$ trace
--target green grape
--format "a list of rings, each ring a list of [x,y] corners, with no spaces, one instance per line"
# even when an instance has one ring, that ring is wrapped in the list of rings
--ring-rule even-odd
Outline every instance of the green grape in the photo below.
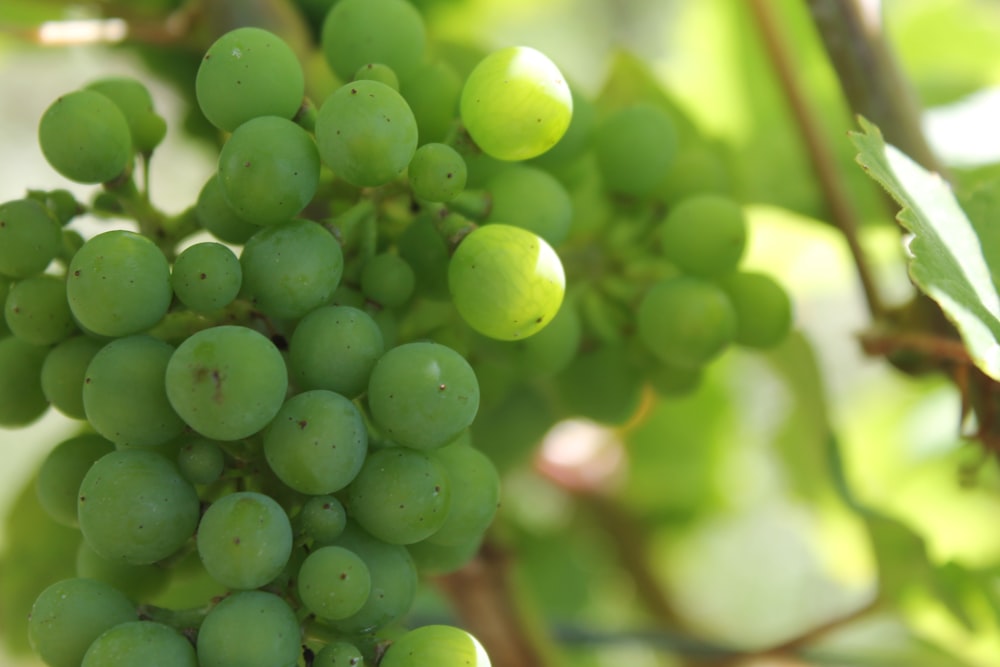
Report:
[[[449,298],[448,283],[448,265],[450,254],[447,244],[442,236],[437,230],[433,221],[428,216],[420,216],[411,221],[399,239],[399,255],[404,258],[414,271],[415,277],[415,290],[431,299],[445,300]]]
[[[555,379],[557,391],[565,410],[573,416],[579,416],[609,424],[623,424],[633,416],[641,403],[643,375],[630,361],[627,349],[623,345],[607,344],[578,355]]]
[[[109,98],[121,111],[128,125],[133,147],[139,154],[149,154],[161,143],[166,133],[166,121],[154,111],[152,97],[144,84],[131,77],[107,77],[87,84],[84,89],[96,91]]]
[[[79,489],[83,479],[94,462],[115,449],[111,442],[97,435],[87,434],[71,438],[60,443],[48,454],[39,470],[35,483],[36,490],[40,504],[48,515],[59,524],[71,527],[78,527],[77,505]]]
[[[295,614],[285,601],[276,595],[261,591],[242,591],[233,594],[219,602],[206,616],[200,627],[197,638],[198,667],[293,667],[299,663],[301,631]]]
[[[305,130],[290,120],[274,116],[263,116],[246,121],[236,129],[222,148],[219,157],[219,181],[224,198],[239,217],[251,223],[264,226],[277,224],[292,219],[312,200],[319,183],[319,155],[314,140]]]
[[[242,270],[238,259],[229,248],[221,244],[212,242],[204,242],[188,247],[177,256],[171,275],[171,282],[174,292],[180,301],[191,310],[202,312],[210,312],[227,306],[235,299],[239,292],[242,280]]]
[[[88,330],[99,335],[117,337],[142,332],[157,324],[167,312],[172,296],[168,263],[162,251],[147,237],[126,230],[112,230],[90,238],[74,256],[68,269],[67,294],[73,316]]]
[[[250,300],[264,313],[272,317],[292,319],[302,317],[315,308],[329,302],[342,277],[344,263],[341,247],[332,234],[317,223],[300,218],[261,230],[248,240],[240,257],[243,276],[241,296]]]
[[[469,134],[483,152],[497,159],[509,161],[524,160],[539,156],[554,146],[562,137],[569,126],[573,109],[571,92],[558,68],[547,56],[530,47],[516,46],[493,52],[479,63],[468,76],[461,94],[460,107],[461,118]]]
[[[769,276],[761,273],[745,271],[738,271],[721,279],[721,286],[728,296],[735,310],[736,316],[736,327],[735,342],[748,347],[764,349],[776,346],[786,338],[792,326],[792,306],[790,298],[782,286]]]
[[[675,204],[695,195],[713,194],[724,195],[733,191],[732,178],[729,173],[728,165],[720,149],[705,140],[682,143],[663,181],[657,189],[657,194],[669,204]]]
[[[83,400],[86,416],[96,431],[120,447],[152,447],[163,444],[179,435],[184,430],[184,423],[171,406],[166,394],[164,380],[168,363],[174,351],[169,344],[146,335],[137,335],[114,340],[101,349],[93,358],[86,371],[83,387]]]
[[[400,91],[413,112],[417,124],[420,143],[446,141],[458,114],[458,103],[462,86],[462,80],[456,72],[446,61],[433,61],[419,64],[414,70],[410,78],[401,82]]]
[[[480,227],[464,238],[452,256],[448,269],[448,281],[453,301],[463,319],[474,329],[486,336],[502,340],[512,340],[529,337],[546,326],[559,310],[564,295],[565,277],[559,257],[545,240],[533,233],[511,225],[495,223]]]
[[[678,142],[676,126],[667,112],[650,104],[638,103],[620,109],[612,113],[600,122],[593,135],[593,147],[605,187],[612,192],[639,197],[648,196],[661,184],[674,158]]]
[[[29,196],[45,206],[52,217],[61,225],[66,225],[74,218],[84,212],[84,208],[76,199],[72,192],[62,188],[48,191],[29,191]]]
[[[452,573],[464,567],[472,561],[482,545],[483,535],[477,535],[462,543],[445,545],[425,540],[406,546],[415,563],[418,570],[422,575],[435,576]]]
[[[386,252],[374,256],[368,259],[363,266],[360,278],[361,289],[366,298],[385,308],[398,308],[407,302],[412,295],[415,288],[415,275],[413,270],[405,260],[398,255]]]
[[[61,245],[58,258],[68,265],[85,242],[84,238],[78,231],[71,229],[63,229],[61,235]]]
[[[194,649],[190,641],[172,627],[160,623],[143,620],[120,624],[101,634],[86,651],[80,667],[132,667],[139,664],[145,667],[198,667]]]
[[[492,198],[492,206],[488,219],[500,221],[535,233],[553,246],[558,246],[568,237],[573,214],[572,201],[564,186],[551,174],[539,168],[526,165],[517,165],[499,172],[487,182],[486,187]]]
[[[51,345],[66,339],[77,330],[66,297],[65,281],[61,278],[53,275],[44,274],[25,279],[16,283],[11,287],[5,303],[4,312],[7,325],[13,334],[26,342],[38,345]]]
[[[105,344],[85,335],[78,335],[63,341],[51,349],[45,357],[40,373],[41,387],[45,398],[58,410],[67,416],[76,419],[85,419],[86,415],[83,400],[83,389],[86,370],[91,360]]]
[[[528,338],[513,342],[512,349],[505,350],[508,363],[513,362],[516,366],[517,371],[527,377],[539,377],[553,375],[563,370],[576,358],[582,337],[582,321],[575,304],[565,299],[552,321],[545,328]]]
[[[41,386],[41,371],[48,348],[31,344],[12,336],[0,339],[0,425],[8,427],[23,426],[32,422],[42,415],[49,406]]]
[[[359,635],[383,628],[400,619],[409,611],[415,598],[418,582],[417,572],[412,559],[405,547],[387,543],[367,533],[350,521],[336,544],[358,555],[367,567],[371,581],[371,592],[362,608],[356,613],[347,618],[328,622],[332,627],[344,634]]]
[[[373,420],[386,437],[401,445],[418,449],[432,449],[448,443],[473,422],[479,406],[479,387],[474,371],[465,359],[451,348],[431,342],[415,342],[392,348],[379,359],[372,372],[368,387],[368,402]]]
[[[92,90],[78,90],[59,97],[44,113],[39,124],[38,135],[42,153],[50,165],[65,178],[82,183],[101,183],[111,181],[123,174],[130,163],[133,148],[128,122],[119,107],[106,96]]]
[[[353,185],[360,187],[383,185],[400,176],[411,160],[417,147],[417,128],[415,119],[405,100],[393,89],[377,81],[361,80],[342,86],[329,96],[320,109],[316,122],[316,139],[321,159],[338,176]]]
[[[271,469],[283,482],[296,491],[311,495],[329,494],[344,488],[356,476],[364,461],[368,446],[367,430],[363,418],[352,402],[343,396],[327,390],[313,390],[297,394],[285,402],[264,434],[263,443],[265,457]]]
[[[658,235],[664,257],[686,272],[701,277],[716,277],[735,270],[745,249],[747,234],[747,224],[741,207],[736,202],[724,197],[710,194],[693,196],[678,203],[669,213],[658,229]]]
[[[736,312],[729,298],[721,288],[709,282],[694,277],[683,276],[659,282],[650,288],[639,304],[636,319],[638,337],[650,351],[663,362],[686,368],[703,366],[717,356],[734,340],[738,325]]]
[[[269,496],[254,492],[235,492],[216,500],[205,511],[197,530],[197,549],[204,567],[215,580],[231,589],[253,589],[263,586],[277,577],[288,562],[292,548],[292,529],[288,516],[279,504]]]
[[[201,485],[209,484],[219,479],[223,474],[225,467],[225,454],[217,442],[203,438],[198,438],[183,445],[178,453],[177,464],[182,475],[192,484]]]
[[[323,647],[315,656],[312,667],[363,667],[364,663],[362,654],[356,646],[346,641],[335,641]]]
[[[225,200],[217,171],[206,181],[199,194],[195,207],[195,215],[200,225],[217,238],[228,243],[243,244],[261,228],[241,218]]]
[[[394,90],[399,91],[399,80],[396,74],[391,67],[381,63],[369,63],[359,67],[354,74],[353,80],[370,80],[377,81],[386,85]]]
[[[423,60],[426,40],[423,20],[418,10],[405,0],[340,0],[327,15],[322,27],[321,42],[323,52],[334,73],[343,80],[349,80],[360,67],[369,63],[382,63],[390,68],[403,79]]]
[[[415,196],[431,202],[449,202],[464,190],[467,177],[467,167],[461,155],[452,147],[442,143],[425,143],[417,149],[408,167],[409,182]]]
[[[29,638],[32,646],[44,662],[51,667],[80,667],[84,655],[93,641],[107,630],[119,624],[137,620],[137,610],[123,593],[103,582],[81,578],[73,578],[59,581],[50,585],[41,592],[32,607],[29,619]]]
[[[239,326],[218,326],[194,333],[176,349],[167,366],[166,385],[168,399],[181,418],[193,429],[205,437],[225,441],[246,438],[264,428],[278,412],[285,398],[287,387],[287,371],[281,354],[270,340],[254,330]]]
[[[428,453],[432,458],[443,466],[449,479],[451,498],[447,515],[441,528],[426,539],[432,543],[452,546],[463,545],[480,538],[492,522],[500,503],[500,479],[496,467],[487,456],[470,445],[466,438]]]
[[[106,559],[136,565],[151,564],[174,554],[194,534],[200,511],[198,495],[192,486],[182,477],[174,464],[157,453],[138,449],[128,449],[106,454],[89,468],[79,488],[78,513],[80,529],[89,545]]]
[[[336,497],[329,495],[311,496],[304,504],[296,519],[298,525],[301,532],[312,540],[314,545],[323,546],[331,544],[343,533],[347,520],[346,512],[342,504]]]
[[[41,273],[61,249],[61,231],[59,223],[52,218],[43,206],[33,199],[11,200],[0,205],[0,274],[16,278],[25,278]]]
[[[275,34],[256,27],[241,27],[223,34],[209,47],[200,64],[195,81],[195,91],[199,106],[207,119],[218,128],[231,132],[248,120],[263,116],[275,116],[287,119],[293,118],[301,106],[305,91],[304,74],[294,51]]]
[[[491,663],[483,647],[475,637],[466,631],[455,627],[442,625],[427,625],[415,629],[398,638],[390,645],[379,663],[380,667],[426,667],[432,665],[436,667],[490,667]]]
[[[106,559],[96,552],[85,540],[81,540],[76,555],[75,567],[77,576],[104,582],[120,591],[133,600],[146,600],[164,590],[170,581],[171,570],[157,565],[130,565]]]
[[[427,538],[441,528],[447,517],[450,500],[450,481],[444,466],[426,453],[401,447],[390,447],[372,452],[347,490],[347,506],[349,514],[368,532],[380,539],[391,544],[411,544]]]
[[[310,553],[302,564],[298,574],[297,590],[304,605],[321,620],[337,620],[346,618],[358,612],[366,602],[371,591],[371,576],[363,560],[350,550],[339,546],[324,546]]]
[[[383,338],[378,326],[366,312],[350,306],[323,306],[312,311],[301,320],[294,330],[289,343],[289,367],[294,380],[301,389],[326,389],[350,398],[356,398],[366,389],[371,372],[377,360],[384,352]]]

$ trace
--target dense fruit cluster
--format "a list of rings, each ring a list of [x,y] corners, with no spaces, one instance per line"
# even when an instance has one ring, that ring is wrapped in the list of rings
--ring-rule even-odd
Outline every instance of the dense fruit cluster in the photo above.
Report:
[[[72,181],[102,185],[90,206],[62,190],[36,191],[0,207],[0,425],[24,425],[51,407],[86,424],[81,434],[55,446],[36,476],[37,499],[52,520],[80,531],[74,576],[34,592],[28,631],[33,648],[52,667],[154,665],[220,667],[294,665],[489,666],[485,651],[469,633],[446,625],[399,629],[417,594],[419,575],[453,572],[475,556],[501,498],[497,462],[516,449],[525,398],[546,428],[559,416],[582,415],[609,422],[625,420],[645,383],[667,393],[692,389],[700,370],[732,342],[761,348],[778,343],[790,325],[789,299],[769,277],[738,271],[748,231],[741,210],[711,179],[671,192],[683,170],[676,123],[661,105],[631,102],[603,111],[570,88],[549,58],[528,47],[503,48],[470,67],[428,58],[422,15],[405,0],[339,0],[321,22],[321,49],[337,82],[320,105],[305,96],[306,80],[295,51],[277,36],[259,27],[238,28],[219,37],[205,53],[193,86],[200,111],[221,133],[218,168],[186,211],[171,218],[153,207],[137,176],[164,136],[165,126],[142,83],[124,78],[99,80],[54,101],[38,125],[41,150],[54,169]],[[82,214],[129,219],[132,225],[83,238],[69,224]]]

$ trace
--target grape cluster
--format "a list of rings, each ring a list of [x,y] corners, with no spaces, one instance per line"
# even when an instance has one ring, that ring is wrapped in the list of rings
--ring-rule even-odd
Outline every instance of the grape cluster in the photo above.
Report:
[[[549,58],[529,47],[502,48],[470,66],[431,54],[421,13],[406,0],[339,0],[315,26],[333,85],[320,102],[310,100],[298,54],[281,38],[258,26],[223,33],[204,53],[193,88],[199,111],[219,132],[218,166],[187,210],[169,217],[152,205],[139,177],[167,130],[142,82],[125,78],[103,79],[61,96],[38,124],[41,152],[60,175],[101,189],[87,205],[64,190],[33,191],[0,207],[0,425],[25,425],[52,408],[81,422],[81,433],[54,447],[36,476],[37,501],[52,521],[78,531],[73,576],[34,592],[28,629],[32,646],[51,667],[347,665],[489,667],[485,650],[469,632],[446,625],[402,629],[422,576],[454,572],[475,556],[497,511],[501,492],[497,463],[536,424],[547,427],[562,413],[618,422],[635,410],[631,400],[645,382],[668,394],[692,388],[700,370],[732,342],[763,348],[780,342],[791,322],[788,298],[770,277],[738,270],[748,231],[739,205],[717,192],[677,185],[698,168],[681,167],[684,145],[668,111],[644,102],[602,110],[570,87]],[[84,239],[71,223],[83,214],[130,222]],[[533,421],[517,410],[554,405],[559,410]]]

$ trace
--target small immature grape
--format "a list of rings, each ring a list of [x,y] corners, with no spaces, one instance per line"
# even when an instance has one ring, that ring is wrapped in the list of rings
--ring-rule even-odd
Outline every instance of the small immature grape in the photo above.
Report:
[[[528,47],[515,46],[502,49],[489,55],[477,65],[466,80],[461,96],[460,109],[462,121],[474,141],[486,154],[498,159],[511,161],[531,159],[547,151],[559,141],[569,126],[572,114],[572,95],[560,71],[546,55]]]
[[[124,172],[132,156],[132,143],[128,122],[119,107],[106,96],[92,90],[78,90],[60,97],[44,112],[39,125],[39,142],[45,158],[53,168],[68,179],[82,183],[101,183],[113,180]]]
[[[313,662],[313,667],[364,667],[363,656],[359,649],[354,645],[344,641],[335,641],[325,646],[317,653]]]
[[[200,64],[195,81],[195,88],[198,104],[208,120],[217,127],[231,132],[248,120],[262,116],[275,116],[286,119],[294,117],[302,102],[305,88],[303,72],[294,51],[275,34],[256,27],[241,27],[228,32],[217,39],[208,49]]]
[[[206,182],[199,194],[195,207],[195,215],[200,225],[218,239],[232,244],[243,244],[255,233],[261,228],[241,218],[226,200],[222,190],[217,171]]]
[[[719,195],[706,194],[693,196],[679,202],[669,213],[659,228],[659,238],[664,256],[686,272],[703,277],[713,277],[720,276],[735,270],[745,249],[747,236],[747,223],[741,207],[735,201]]]
[[[370,80],[377,81],[386,85],[399,92],[399,79],[391,67],[381,63],[368,63],[358,68],[354,75],[354,80]]]
[[[363,560],[350,550],[339,546],[324,546],[310,553],[300,567],[298,575],[298,592],[303,604],[319,618],[329,620],[338,620],[346,618],[358,612],[366,602],[371,590],[371,576]]]
[[[673,160],[677,145],[677,130],[671,117],[660,108],[646,103],[640,103],[617,110],[600,122],[594,133],[593,144],[600,172],[606,187],[612,192],[641,197],[651,194],[664,179]]]
[[[347,522],[346,512],[341,502],[335,497],[331,495],[322,495],[311,497],[306,501],[296,519],[299,529],[313,541],[314,545],[321,546],[331,544],[342,534]]]
[[[191,310],[202,312],[209,312],[228,306],[238,295],[242,281],[242,270],[238,259],[229,248],[221,244],[212,242],[202,242],[189,247],[177,256],[171,274],[171,283],[175,293],[180,301]]]
[[[95,91],[109,98],[122,112],[128,125],[134,149],[140,154],[149,154],[158,146],[165,136],[167,128],[165,120],[154,111],[152,97],[144,84],[135,78],[122,76],[123,77],[107,77],[88,83],[85,89]]]
[[[724,277],[719,283],[729,297],[736,311],[737,321],[736,342],[747,347],[766,349],[776,346],[784,340],[791,329],[792,319],[792,305],[788,294],[783,287],[768,275],[761,273],[739,271]]]
[[[548,324],[559,310],[565,291],[565,275],[559,257],[547,242],[536,234],[512,225],[493,223],[478,228],[463,239],[451,258],[448,269],[448,283],[455,306],[465,321],[483,335],[502,340],[513,340],[530,336]]]
[[[4,311],[7,325],[13,335],[35,345],[51,345],[66,339],[77,330],[66,297],[66,287],[64,279],[53,275],[43,274],[17,282],[11,287],[6,300]]]
[[[368,259],[363,266],[360,278],[361,289],[366,298],[386,308],[397,308],[406,303],[412,295],[415,287],[415,276],[413,270],[406,261],[398,255],[389,252],[376,255]]]
[[[219,444],[211,440],[203,438],[199,438],[183,445],[178,453],[177,464],[182,475],[193,484],[203,485],[212,483],[220,478],[225,468],[225,454]]]
[[[425,143],[417,149],[408,167],[408,175],[411,187],[416,197],[432,202],[446,202],[453,199],[464,190],[467,176],[467,167],[461,155],[450,146],[440,143]]]
[[[25,278],[41,273],[60,250],[62,242],[60,224],[51,217],[43,205],[33,199],[11,200],[0,205],[0,275],[16,278]]]

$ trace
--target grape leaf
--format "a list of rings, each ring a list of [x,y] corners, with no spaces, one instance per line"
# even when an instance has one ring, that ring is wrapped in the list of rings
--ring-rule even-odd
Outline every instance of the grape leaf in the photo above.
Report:
[[[940,177],[925,170],[896,148],[886,143],[879,129],[869,121],[859,118],[863,132],[853,132],[850,136],[859,153],[856,161],[903,207],[896,219],[911,233],[909,271],[915,285],[940,305],[943,311],[957,328],[974,363],[991,378],[1000,381],[1000,301],[976,231],[948,186]]]

